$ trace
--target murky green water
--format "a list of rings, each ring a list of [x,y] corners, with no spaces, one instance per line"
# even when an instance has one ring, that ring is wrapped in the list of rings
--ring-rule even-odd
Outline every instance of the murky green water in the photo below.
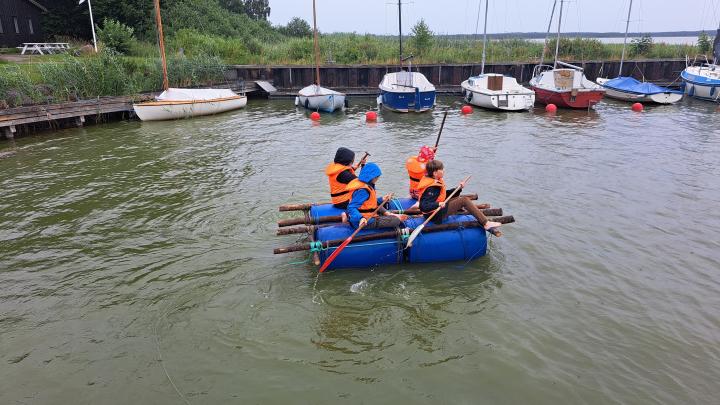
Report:
[[[374,100],[364,98],[345,114],[323,117],[322,125],[314,125],[287,100],[251,102],[246,110],[209,118],[163,123],[122,122],[34,136],[0,144],[0,401],[6,404],[346,403],[557,404],[708,404],[717,402],[720,361],[720,116],[711,103],[691,102],[634,113],[621,103],[603,103],[592,113],[561,111],[554,119],[543,112],[506,114],[478,111],[470,116],[449,115],[440,150],[451,182],[474,173],[469,188],[517,219],[500,239],[492,239],[488,256],[474,262],[333,272],[318,278],[303,254],[274,256],[271,248],[294,243],[297,237],[274,237],[279,203],[326,200],[326,181],[321,171],[339,145],[369,151],[385,171],[380,190],[405,192],[403,160],[423,143],[433,143],[441,118],[440,110],[420,116],[383,113],[377,125],[366,125],[362,117]]]

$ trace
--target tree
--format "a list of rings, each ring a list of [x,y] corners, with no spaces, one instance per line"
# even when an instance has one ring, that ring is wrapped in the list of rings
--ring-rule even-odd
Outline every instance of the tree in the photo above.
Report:
[[[229,11],[236,13],[241,14],[245,13],[245,5],[243,0],[220,0],[220,5]]]
[[[703,31],[699,36],[697,42],[698,50],[700,54],[709,54],[712,48],[712,44],[709,37],[706,32]]]
[[[651,49],[653,45],[653,39],[649,35],[645,34],[640,38],[636,38],[632,39],[631,44],[631,53],[635,56],[640,55],[644,55],[648,54]]]
[[[129,52],[134,41],[134,29],[113,19],[104,19],[102,28],[98,27],[97,31],[98,39],[108,48],[113,49],[117,52],[123,54]]]
[[[244,5],[244,12],[250,17],[256,20],[267,20],[270,14],[269,0],[245,0]]]
[[[411,30],[413,36],[411,40],[411,43],[415,51],[420,55],[422,55],[428,51],[432,47],[434,39],[433,34],[430,30],[428,26],[422,18]]]
[[[294,17],[287,25],[279,28],[280,32],[287,36],[294,37],[308,37],[312,36],[313,32],[308,22],[298,17]]]

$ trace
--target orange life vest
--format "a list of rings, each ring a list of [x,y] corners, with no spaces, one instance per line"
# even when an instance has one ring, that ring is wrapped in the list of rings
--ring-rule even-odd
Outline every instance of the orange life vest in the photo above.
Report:
[[[437,186],[441,187],[440,193],[436,200],[439,203],[445,201],[446,197],[446,189],[445,184],[443,180],[439,180],[425,176],[420,181],[418,185],[419,199],[422,198],[422,194],[430,187]]]
[[[351,166],[347,166],[336,163],[331,163],[326,168],[325,173],[328,177],[331,200],[332,204],[339,204],[350,200],[351,194],[346,190],[347,184],[342,183],[337,180],[337,176],[345,170],[350,170],[352,174],[355,174],[354,170]]]
[[[418,186],[421,179],[425,176],[426,172],[426,164],[419,161],[417,156],[413,156],[408,158],[406,162],[406,167],[408,174],[410,182],[409,191],[410,189],[410,195],[414,198],[419,198]]]
[[[374,213],[378,206],[377,201],[376,191],[371,187],[358,179],[354,179],[348,184],[346,189],[351,196],[354,191],[361,189],[365,189],[370,195],[368,199],[363,203],[359,209],[359,211],[363,217],[368,219],[374,217],[373,212]]]

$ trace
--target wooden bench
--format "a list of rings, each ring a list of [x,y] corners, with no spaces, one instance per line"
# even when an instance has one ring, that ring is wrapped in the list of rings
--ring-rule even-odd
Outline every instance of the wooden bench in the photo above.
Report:
[[[23,47],[16,47],[21,50],[21,54],[24,55],[28,52],[33,53],[38,53],[42,55],[47,54],[53,54],[59,52],[64,52],[69,51],[70,47],[68,43],[23,43]]]

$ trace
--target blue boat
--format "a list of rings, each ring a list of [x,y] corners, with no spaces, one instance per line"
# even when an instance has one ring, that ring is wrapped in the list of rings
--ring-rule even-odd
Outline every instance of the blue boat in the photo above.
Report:
[[[413,55],[403,58],[402,25],[402,1],[398,0],[399,32],[399,52],[401,69],[399,72],[387,73],[384,77],[379,86],[380,94],[377,98],[378,107],[383,107],[396,112],[422,112],[427,111],[434,107],[436,96],[436,90],[434,85],[421,73],[412,71],[411,63],[406,71],[401,68],[404,61],[412,61]]]
[[[685,92],[688,96],[716,102],[720,100],[720,65],[705,63],[705,64],[693,66],[688,66],[681,74],[682,79]]]
[[[377,100],[378,105],[397,112],[423,112],[433,108],[435,104],[436,94],[436,89],[427,79],[422,73],[402,71],[386,74],[379,86],[381,93]]]

